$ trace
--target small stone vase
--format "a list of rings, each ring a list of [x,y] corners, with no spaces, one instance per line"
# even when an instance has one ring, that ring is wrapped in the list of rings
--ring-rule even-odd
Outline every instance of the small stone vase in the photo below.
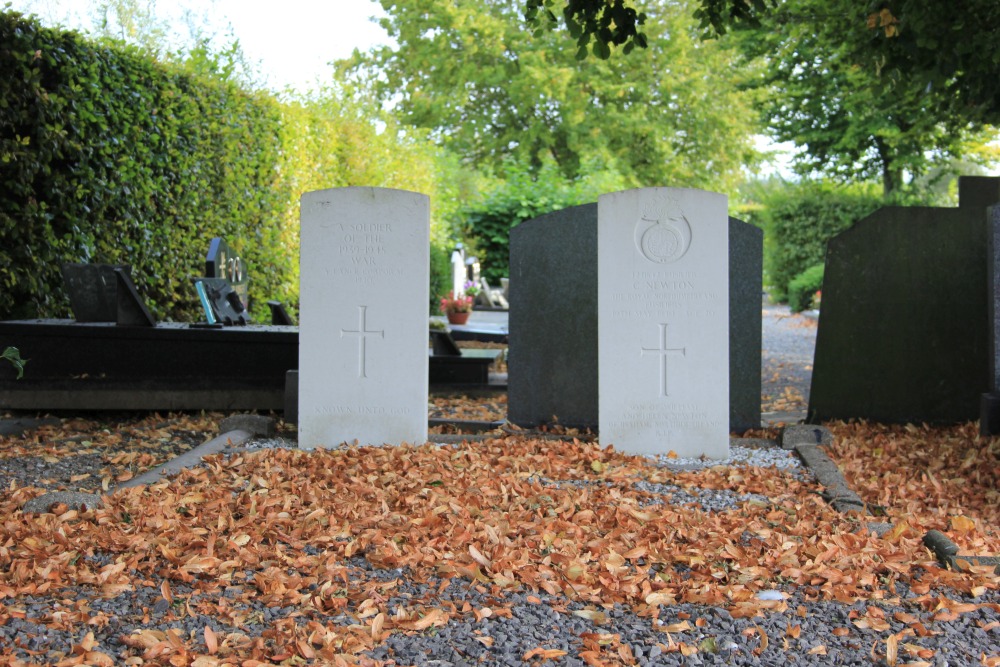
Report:
[[[450,312],[446,313],[449,324],[462,325],[466,324],[470,316],[470,312]]]

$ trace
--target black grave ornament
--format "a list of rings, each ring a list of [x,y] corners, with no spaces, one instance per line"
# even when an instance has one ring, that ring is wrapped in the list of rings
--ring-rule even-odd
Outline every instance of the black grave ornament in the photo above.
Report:
[[[266,302],[270,309],[272,320],[272,325],[290,326],[294,326],[294,321],[281,302],[273,300]]]
[[[126,268],[115,268],[114,272],[117,280],[117,305],[116,326],[149,327],[156,327],[156,320],[139,294]]]
[[[209,278],[226,279],[241,302],[244,310],[249,309],[248,288],[248,278],[245,266],[241,257],[232,250],[224,239],[217,237],[211,240],[205,263],[205,276]]]
[[[197,290],[203,299],[203,306],[207,301],[206,316],[210,325],[218,324],[227,326],[240,325],[245,325],[250,322],[248,313],[242,301],[228,280],[221,278],[200,278],[195,280]]]

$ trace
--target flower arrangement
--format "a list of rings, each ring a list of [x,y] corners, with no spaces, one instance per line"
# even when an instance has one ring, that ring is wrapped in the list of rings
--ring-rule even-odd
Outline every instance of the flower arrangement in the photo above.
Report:
[[[464,294],[470,297],[474,297],[478,295],[481,291],[479,287],[475,282],[471,281],[467,281],[463,287]]]
[[[445,296],[440,299],[440,309],[444,314],[455,313],[467,313],[472,312],[475,296],[479,294],[480,289],[476,283],[472,281],[467,281],[463,286],[462,291],[457,294],[451,291]]]
[[[473,303],[473,297],[461,292],[456,295],[453,290],[448,293],[448,294],[440,299],[439,306],[441,311],[446,314],[451,313],[467,313],[472,311]]]

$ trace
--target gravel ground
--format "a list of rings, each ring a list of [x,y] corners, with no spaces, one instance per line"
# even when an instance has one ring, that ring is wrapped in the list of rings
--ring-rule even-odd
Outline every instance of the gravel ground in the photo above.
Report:
[[[351,585],[380,592],[387,610],[449,609],[450,621],[416,632],[395,632],[359,657],[381,662],[441,667],[542,664],[577,666],[588,664],[658,665],[930,665],[937,667],[996,664],[1000,657],[1000,597],[995,589],[955,600],[955,591],[942,592],[942,598],[978,605],[975,611],[949,616],[897,583],[894,596],[872,602],[841,603],[818,600],[814,590],[788,585],[756,593],[756,603],[766,610],[761,617],[735,617],[716,604],[673,603],[659,608],[658,614],[641,616],[619,604],[597,606],[542,592],[504,590],[463,579],[414,581],[408,568],[387,569],[374,566],[361,554],[346,561]],[[0,654],[19,664],[103,664],[59,662],[88,654],[79,647],[94,646],[120,664],[128,655],[152,655],[150,647],[169,640],[171,633],[197,647],[205,644],[205,627],[232,645],[269,639],[277,627],[368,628],[364,610],[353,601],[328,612],[311,604],[277,604],[266,596],[243,596],[244,587],[261,587],[269,572],[266,562],[206,591],[172,581],[172,600],[164,599],[162,581],[136,574],[134,590],[103,596],[98,589],[78,586],[5,600],[0,609]],[[636,487],[649,494],[650,502],[686,505],[707,513],[737,511],[742,503],[766,503],[768,498],[755,494],[639,482]],[[810,478],[793,453],[767,446],[735,447],[726,466],[772,467]],[[305,545],[301,558],[286,561],[283,574],[303,578],[303,600],[308,599],[308,574],[297,574],[295,563],[324,556],[322,550]],[[658,459],[654,464],[673,469],[716,468],[721,462]],[[252,439],[242,451],[295,445],[286,438]],[[115,554],[93,553],[83,556],[98,565],[113,567]],[[593,483],[539,478],[534,480],[550,488]],[[226,598],[232,601],[225,616],[203,614],[200,609],[216,610]],[[888,660],[890,637],[894,637],[900,659]],[[745,532],[739,542],[752,549],[757,537]],[[685,566],[676,562],[669,576],[685,577]],[[322,659],[293,661],[286,664],[327,664]],[[927,633],[915,635],[912,627],[925,627]],[[239,456],[236,447],[225,456]],[[650,570],[651,578],[664,573]]]
[[[900,582],[885,599],[847,603],[821,600],[814,589],[786,584],[755,593],[764,615],[736,618],[718,604],[671,603],[641,616],[621,604],[593,605],[542,592],[506,590],[462,578],[416,581],[408,568],[380,569],[359,553],[339,565],[352,585],[370,590],[390,610],[449,609],[450,621],[412,632],[394,632],[360,658],[399,664],[462,667],[469,665],[561,665],[610,664],[637,665],[901,665],[947,667],[1000,664],[1000,596],[994,588],[967,596],[944,590],[935,605]],[[366,628],[373,621],[354,599],[329,609],[316,602],[321,592],[302,574],[302,604],[277,604],[267,595],[244,595],[244,589],[264,589],[271,562],[239,571],[231,580],[197,588],[175,580],[165,598],[164,580],[135,573],[133,589],[112,594],[97,587],[53,585],[45,592],[12,597],[0,586],[0,664],[127,664],[181,664],[231,664],[207,655],[192,663],[162,647],[181,642],[208,651],[210,641],[235,646],[273,642],[277,628]],[[48,489],[102,490],[216,434],[193,431],[175,418],[130,426],[135,438],[105,444],[93,435],[40,438],[14,446],[15,438],[3,439],[9,451],[0,468],[0,480],[6,489],[33,484]],[[805,412],[816,329],[809,319],[778,307],[764,306],[764,411],[787,416]],[[679,504],[708,514],[737,511],[745,503],[768,503],[767,497],[688,485],[636,482],[636,488],[648,494],[648,504]],[[792,471],[802,481],[811,477],[792,453],[759,445],[735,448],[729,462],[662,460],[654,462],[669,469],[765,467]],[[323,559],[324,550],[307,544],[281,565],[285,576],[297,577],[297,564]],[[329,664],[321,658],[302,659],[303,647],[290,646],[282,664]],[[115,553],[82,554],[90,564],[111,568],[118,561]],[[294,445],[287,437],[249,442],[249,450]],[[536,477],[534,481],[553,489],[591,483]],[[685,566],[676,562],[669,572],[651,569],[650,576],[686,577]],[[756,535],[746,532],[738,538],[743,548],[755,549]],[[974,604],[976,609],[950,614],[948,604]],[[141,433],[155,432],[156,447],[143,447]],[[219,610],[221,602],[226,614],[203,614],[204,609]],[[0,544],[0,564],[7,547]],[[31,446],[46,450],[32,455]]]

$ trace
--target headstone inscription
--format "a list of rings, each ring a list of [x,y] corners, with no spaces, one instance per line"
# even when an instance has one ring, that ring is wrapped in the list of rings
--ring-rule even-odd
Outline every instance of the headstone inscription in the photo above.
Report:
[[[427,309],[429,298],[429,197],[418,193],[367,187],[354,187],[310,192],[301,197],[300,312],[298,417],[299,443],[301,448],[335,447],[345,442],[382,445],[426,441],[428,388]]]
[[[702,456],[719,459],[729,456],[729,254],[727,200],[724,195],[689,189],[652,188],[601,195],[598,204],[598,338],[599,430],[601,442],[635,454],[665,454],[672,451],[683,457]]]
[[[527,428],[556,423],[573,428],[596,429],[598,425],[597,328],[597,203],[562,209],[519,224],[512,229],[510,241],[510,316],[511,347],[509,353],[508,418],[511,423]],[[763,234],[758,227],[729,217],[730,431],[740,433],[761,426],[761,313]]]

